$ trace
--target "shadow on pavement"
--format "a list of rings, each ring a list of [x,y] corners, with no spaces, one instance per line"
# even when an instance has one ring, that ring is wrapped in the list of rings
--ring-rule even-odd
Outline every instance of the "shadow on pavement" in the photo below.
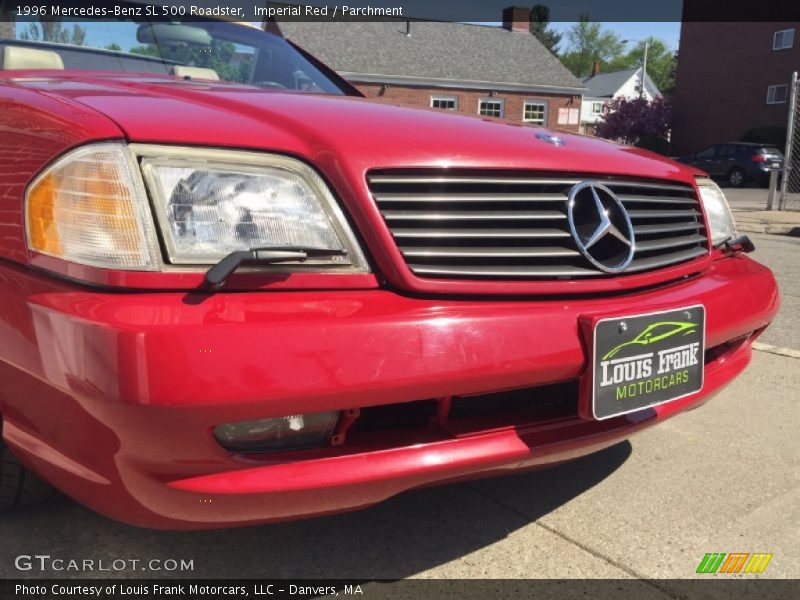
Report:
[[[105,519],[66,499],[42,507],[0,516],[0,577],[155,577],[164,576],[213,578],[236,577],[399,579],[445,564],[501,540],[600,483],[628,459],[632,446],[626,441],[584,458],[546,470],[476,482],[410,491],[366,510],[322,518],[256,527],[198,532],[160,532],[134,528]],[[107,564],[117,558],[194,560],[193,573],[141,573],[136,571],[96,573],[16,571],[13,558],[21,554],[44,554],[66,559],[103,559]],[[524,500],[524,510],[509,509],[502,504],[505,495]]]

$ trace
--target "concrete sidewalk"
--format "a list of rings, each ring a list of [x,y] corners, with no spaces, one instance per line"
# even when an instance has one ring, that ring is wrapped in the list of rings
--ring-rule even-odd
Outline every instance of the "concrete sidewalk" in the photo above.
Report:
[[[738,231],[742,233],[765,233],[800,237],[800,211],[796,210],[782,211],[775,210],[771,211],[766,210],[768,190],[761,188],[745,188],[741,189],[727,188],[724,191],[727,199],[736,221]]]

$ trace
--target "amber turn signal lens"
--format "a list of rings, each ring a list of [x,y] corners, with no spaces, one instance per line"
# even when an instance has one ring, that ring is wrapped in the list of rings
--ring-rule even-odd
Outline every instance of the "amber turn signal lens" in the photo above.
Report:
[[[152,221],[137,166],[123,144],[105,143],[85,147],[68,154],[53,165],[32,185],[27,194],[26,217],[29,248],[37,252],[82,264],[113,269],[152,270],[157,266],[155,240]]]
[[[28,196],[28,210],[27,214],[28,222],[29,245],[33,249],[52,256],[62,256],[62,249],[60,239],[55,223],[53,207],[54,203],[53,182],[52,174],[48,174],[40,179],[30,190]]]

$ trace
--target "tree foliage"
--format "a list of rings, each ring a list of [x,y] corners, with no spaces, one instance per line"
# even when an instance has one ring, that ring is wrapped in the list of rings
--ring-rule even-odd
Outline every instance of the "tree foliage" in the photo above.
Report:
[[[546,6],[538,4],[531,8],[531,14],[530,31],[551,53],[557,54],[558,50],[557,46],[562,41],[562,34],[558,32],[549,26],[550,20],[550,9]]]
[[[192,66],[212,69],[216,71],[222,80],[229,81],[248,82],[253,57],[237,54],[235,45],[230,42],[214,39],[210,46],[197,47],[184,45],[170,46],[165,45],[157,46],[150,44],[131,48],[130,52],[150,56],[161,58]]]
[[[626,45],[617,34],[603,29],[600,23],[589,21],[588,16],[584,15],[581,21],[573,25],[567,34],[568,48],[560,57],[565,66],[577,77],[585,77],[591,73],[594,62],[599,61],[601,72],[610,72],[638,67],[643,63],[645,40],[640,41],[626,52]],[[674,90],[677,55],[669,49],[665,42],[655,37],[648,37],[647,74],[663,94],[668,95]]]
[[[621,58],[625,48],[624,44],[617,34],[609,31],[604,31],[600,23],[590,21],[588,15],[583,14],[566,34],[569,45],[568,50],[562,54],[561,59],[564,64],[574,75],[581,77],[590,74],[595,61],[600,62],[601,68],[605,70],[608,66]]]
[[[675,86],[675,74],[677,66],[677,57],[662,40],[650,36],[647,40],[648,45],[647,64],[647,72],[649,76],[663,94],[671,94]],[[643,60],[645,41],[640,41],[625,57],[625,66],[621,68],[630,68],[641,65]]]
[[[621,97],[612,100],[604,105],[602,118],[595,127],[595,134],[600,137],[626,143],[633,144],[644,138],[666,138],[670,128],[672,111],[669,101],[661,97],[648,101],[643,98],[626,99]]]
[[[70,30],[62,23],[58,21],[45,21],[40,23],[29,22],[27,28],[20,32],[19,38],[23,40],[49,42],[76,45],[81,46],[85,45],[86,29],[74,23]]]

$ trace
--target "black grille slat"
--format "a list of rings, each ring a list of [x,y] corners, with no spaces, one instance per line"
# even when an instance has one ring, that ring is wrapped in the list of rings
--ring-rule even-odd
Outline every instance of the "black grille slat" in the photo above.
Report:
[[[420,176],[406,175],[394,176],[370,175],[369,182],[374,185],[382,184],[421,185],[429,186],[454,184],[459,185],[512,185],[516,186],[523,185],[562,185],[566,184],[573,185],[581,181],[577,179],[573,180],[557,179],[515,177],[511,178],[490,176],[482,177],[460,176]]]
[[[632,272],[652,269],[692,259],[702,255],[706,253],[706,249],[697,247],[676,252],[643,258],[635,258],[631,263],[627,270]]]
[[[595,269],[588,267],[579,267],[551,265],[537,266],[500,266],[478,265],[469,266],[461,265],[451,265],[443,266],[416,264],[410,263],[409,266],[415,273],[447,277],[448,276],[476,277],[483,278],[487,277],[502,278],[562,277],[584,277],[598,274]]]
[[[408,210],[388,210],[383,212],[384,218],[390,221],[404,220],[447,221],[471,221],[478,220],[483,221],[532,220],[559,220],[567,218],[565,214],[556,210],[530,211],[517,211],[513,210],[503,211],[448,211],[440,210],[432,212],[426,210],[425,212]]]
[[[691,198],[665,197],[656,196],[656,197],[633,196],[624,194],[618,194],[618,198],[626,205],[631,204],[684,204],[695,205],[696,201]]]
[[[517,257],[579,256],[579,251],[567,248],[547,247],[518,247],[514,248],[492,247],[400,247],[401,252],[407,257],[447,257],[462,258],[471,257],[492,258]]]
[[[424,204],[428,203],[433,204],[445,202],[449,203],[496,202],[566,202],[567,197],[561,194],[522,194],[518,193],[500,194],[437,194],[388,193],[375,195],[376,201],[380,203],[389,202],[404,202]]]
[[[634,230],[635,236],[652,234],[671,233],[683,232],[692,230],[699,231],[704,229],[702,224],[694,220],[689,222],[665,223],[641,225],[634,225]]]
[[[705,236],[697,235],[687,235],[689,236],[670,237],[644,240],[635,242],[637,251],[647,251],[665,249],[688,245],[695,245],[702,244],[706,240]]]
[[[651,219],[688,218],[700,218],[700,213],[695,210],[659,210],[635,209],[633,210],[629,210],[629,215],[632,220],[641,219]]]
[[[512,280],[598,277],[609,276],[583,256],[570,232],[567,217],[567,201],[570,188],[584,179],[483,174],[478,175],[383,173],[368,175],[368,183],[376,203],[410,269],[419,277],[431,278]],[[599,177],[594,179],[609,188],[625,206],[633,223],[637,249],[632,262],[624,272],[638,272],[688,261],[708,252],[706,233],[695,189],[688,185],[608,179]]]
[[[409,238],[420,239],[444,239],[448,238],[471,239],[475,238],[496,239],[510,238],[527,239],[569,238],[571,234],[567,230],[551,229],[494,229],[476,228],[474,229],[443,229],[439,230],[427,229],[393,229],[392,234],[397,239]]]
[[[694,195],[693,190],[688,186],[663,183],[649,183],[629,181],[607,181],[599,178],[599,182],[613,189],[620,194],[630,193],[624,190],[631,188],[635,188],[643,190],[661,192],[665,191],[670,192],[681,192],[690,195]]]

